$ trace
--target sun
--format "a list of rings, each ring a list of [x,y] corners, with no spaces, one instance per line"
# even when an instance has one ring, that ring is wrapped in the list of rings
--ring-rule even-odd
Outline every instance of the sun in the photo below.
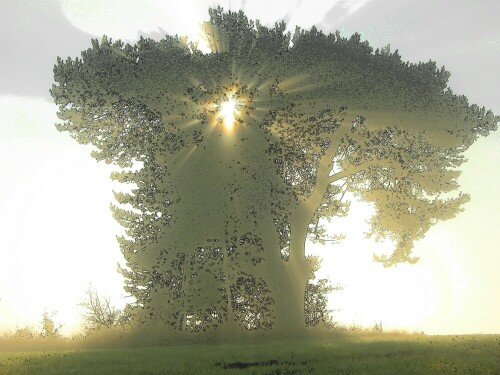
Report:
[[[219,121],[222,121],[227,130],[232,129],[236,120],[236,115],[239,113],[237,109],[238,107],[238,101],[231,96],[229,96],[227,101],[223,102],[220,106],[219,116],[218,117]]]

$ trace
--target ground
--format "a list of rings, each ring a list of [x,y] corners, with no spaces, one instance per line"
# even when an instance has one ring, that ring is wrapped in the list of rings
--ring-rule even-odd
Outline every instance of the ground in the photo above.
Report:
[[[5,374],[156,374],[264,374],[268,375],[303,374],[485,374],[493,375],[500,374],[500,335],[434,336],[419,334],[372,333],[337,333],[317,340],[310,339],[298,341],[249,343],[237,345],[188,345],[142,348],[55,350],[20,352],[7,351],[4,345],[0,354],[0,373]]]

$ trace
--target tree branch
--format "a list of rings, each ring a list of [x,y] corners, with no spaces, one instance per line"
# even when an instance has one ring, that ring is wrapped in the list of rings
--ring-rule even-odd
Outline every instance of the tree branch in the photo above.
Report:
[[[389,159],[373,159],[360,164],[344,170],[329,176],[328,178],[329,184],[345,178],[350,177],[350,176],[365,170],[372,166],[380,165],[386,167],[392,167],[402,172],[402,168],[399,163]]]

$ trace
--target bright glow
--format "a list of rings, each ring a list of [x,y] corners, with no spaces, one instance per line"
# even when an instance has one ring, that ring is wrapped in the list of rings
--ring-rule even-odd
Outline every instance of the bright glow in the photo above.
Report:
[[[121,230],[114,221],[108,207],[113,198],[108,168],[90,158],[88,150],[77,144],[68,135],[57,132],[52,125],[57,121],[53,104],[41,99],[26,97],[0,96],[0,225],[2,236],[0,249],[0,333],[31,325],[38,328],[43,311],[57,311],[54,322],[63,324],[63,334],[75,330],[80,322],[79,304],[89,282],[120,307],[125,303],[122,278],[115,270],[122,257],[114,237]],[[416,246],[415,253],[422,258],[416,265],[385,269],[371,261],[371,253],[387,253],[386,243],[375,244],[363,238],[367,211],[353,204],[352,215],[342,223],[332,219],[330,230],[347,234],[347,239],[339,245],[308,246],[324,259],[320,276],[345,286],[344,291],[331,293],[330,308],[341,310],[334,312],[334,320],[347,324],[352,322],[369,326],[381,320],[385,328],[402,328],[430,333],[500,333],[500,309],[498,265],[500,261],[498,226],[500,219],[500,202],[497,189],[500,182],[500,131],[470,147],[460,180],[463,190],[471,194],[472,200],[456,218],[435,228]],[[262,0],[188,0],[180,2],[157,0],[60,0],[62,12],[76,28],[98,37],[106,34],[114,39],[137,40],[139,33],[149,33],[160,39],[165,33],[189,36],[189,40],[200,41],[197,23],[208,19],[207,6],[218,5],[235,10],[242,8],[251,19],[258,19],[272,27],[275,21],[289,16],[289,28],[297,24],[307,28],[315,24],[345,26],[349,20],[362,22],[364,14],[356,19],[349,17],[366,4],[367,0],[296,0],[271,2]],[[468,79],[463,70],[473,66],[443,49],[442,59],[446,59],[454,73],[452,85],[458,92],[475,96],[478,102],[497,104],[496,93]],[[425,35],[407,41],[403,32],[400,42],[414,47],[412,58],[418,61],[433,55],[424,47]],[[392,29],[384,25],[384,37],[377,33],[381,25],[366,23],[365,38],[367,30],[384,45],[391,41]],[[494,49],[489,47],[487,56],[478,49],[474,63],[491,62]],[[237,105],[228,105],[220,110],[230,112],[226,122],[235,123]],[[282,88],[288,92],[298,89],[294,80],[288,88],[285,81]],[[418,25],[422,19],[407,17],[408,25]],[[336,5],[337,17],[327,10]],[[479,92],[493,94],[478,99]],[[299,81],[301,90],[307,82]],[[450,26],[457,21],[447,20]],[[381,18],[383,24],[391,21]]]
[[[229,97],[227,101],[221,104],[219,114],[219,119],[221,119],[228,130],[234,126],[235,121],[235,117],[238,113],[237,108],[238,102],[231,97]]]
[[[0,332],[11,331],[29,325],[38,330],[44,310],[51,314],[55,311],[54,322],[63,325],[62,333],[67,334],[77,329],[81,323],[82,309],[79,305],[89,284],[93,285],[100,294],[111,297],[112,303],[122,307],[125,303],[122,278],[116,271],[116,264],[123,260],[114,235],[123,231],[112,218],[108,206],[113,200],[112,189],[117,189],[109,179],[110,167],[91,159],[88,147],[75,147],[74,141],[66,134],[58,132],[53,125],[57,120],[55,105],[42,99],[16,96],[0,96],[0,168],[3,182],[0,186],[0,226],[2,233],[2,244],[0,250]]]
[[[201,32],[200,23],[208,18],[207,9],[212,5],[212,1],[206,0],[200,0],[204,3],[189,1],[173,2],[158,0],[147,0],[143,1],[127,0],[60,0],[61,8],[68,21],[77,28],[96,37],[101,38],[103,34],[114,39],[121,39],[127,41],[136,41],[140,35],[149,34],[156,38],[160,38],[167,34],[173,35],[186,36],[187,40],[198,44],[198,48],[203,52],[207,53],[211,51],[204,41]]]
[[[127,41],[136,41],[141,34],[149,34],[155,37],[162,37],[167,33],[172,35],[187,36],[188,40],[198,44],[198,48],[205,53],[210,53],[210,48],[201,32],[200,24],[208,19],[207,8],[221,6],[226,10],[243,10],[250,19],[259,19],[262,24],[272,27],[277,20],[289,18],[287,22],[289,30],[293,32],[295,25],[308,29],[312,26],[320,24],[331,9],[335,8],[341,19],[351,16],[372,0],[296,0],[280,1],[254,0],[250,1],[240,0],[185,0],[180,2],[157,0],[144,0],[140,1],[130,0],[59,0],[62,12],[69,22],[77,28],[99,38],[104,34],[114,39],[121,39]]]

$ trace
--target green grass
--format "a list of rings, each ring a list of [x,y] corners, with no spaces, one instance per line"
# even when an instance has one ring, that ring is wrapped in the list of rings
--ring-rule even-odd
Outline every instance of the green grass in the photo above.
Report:
[[[146,348],[17,352],[0,352],[0,374],[148,374],[281,374],[465,374],[500,374],[500,335],[446,336],[402,335],[390,334],[353,334],[342,337],[333,336],[329,339],[251,344],[229,345],[192,345]]]

